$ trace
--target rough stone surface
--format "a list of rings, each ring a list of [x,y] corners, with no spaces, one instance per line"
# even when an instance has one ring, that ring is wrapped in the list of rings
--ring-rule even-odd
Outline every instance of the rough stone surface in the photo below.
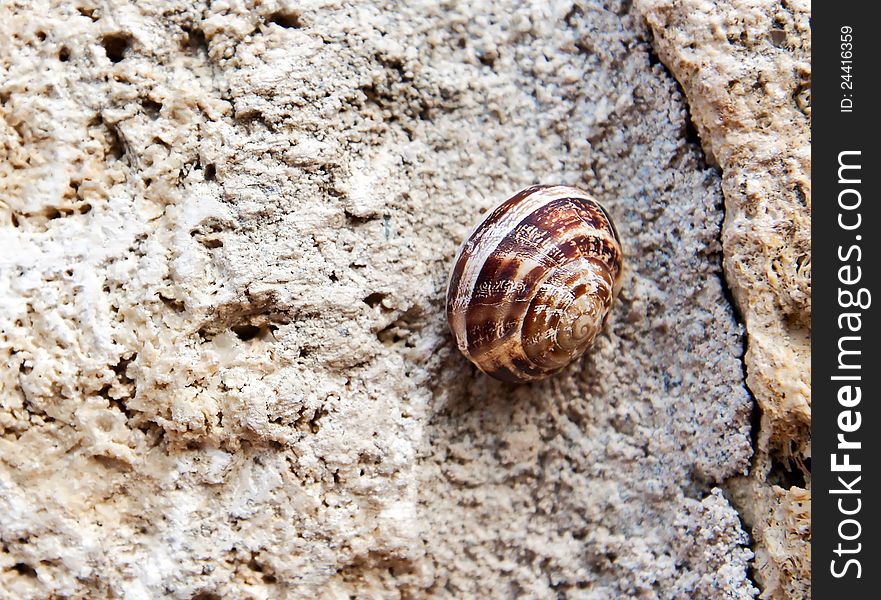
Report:
[[[5,2],[0,34],[0,591],[13,598],[303,598],[324,597],[753,598],[758,591],[746,577],[751,554],[737,514],[716,486],[749,467],[751,400],[742,380],[742,336],[721,282],[722,182],[687,135],[686,104],[677,84],[651,54],[649,31],[627,2],[587,2],[357,3],[315,0],[288,6],[271,2],[84,2]],[[527,387],[488,380],[456,351],[443,318],[447,269],[461,239],[483,210],[519,188],[538,182],[570,183],[590,189],[615,216],[628,256],[628,277],[608,328],[590,355],[556,378]]]
[[[723,234],[725,274],[747,329],[746,380],[762,411],[751,478],[731,482],[732,493],[753,531],[756,547],[756,574],[765,598],[805,598],[810,596],[810,382],[811,295],[810,226],[811,203],[810,166],[811,73],[810,60],[810,0],[730,0],[726,2],[637,0],[637,6],[652,28],[659,56],[681,83],[690,103],[692,115],[707,155],[721,167],[726,210]]]

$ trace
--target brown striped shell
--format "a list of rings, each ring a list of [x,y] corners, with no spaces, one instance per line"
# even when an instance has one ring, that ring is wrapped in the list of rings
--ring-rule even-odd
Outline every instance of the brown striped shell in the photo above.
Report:
[[[619,290],[623,266],[623,255],[617,230],[603,207],[586,193],[572,187],[540,185],[525,189],[493,208],[473,230],[460,249],[450,276],[447,294],[447,314],[449,325],[459,348],[478,368],[497,379],[514,382],[526,382],[544,378],[559,371],[586,351],[604,324]]]

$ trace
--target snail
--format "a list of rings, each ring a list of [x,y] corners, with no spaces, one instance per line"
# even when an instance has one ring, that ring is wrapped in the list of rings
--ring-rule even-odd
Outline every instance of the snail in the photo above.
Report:
[[[585,352],[603,327],[620,288],[623,268],[623,256],[619,235],[608,213],[589,195],[573,187],[538,185],[523,190],[491,209],[473,230],[459,249],[448,283],[446,307],[449,326],[459,348],[480,370],[497,379],[518,383],[542,379],[561,370]]]

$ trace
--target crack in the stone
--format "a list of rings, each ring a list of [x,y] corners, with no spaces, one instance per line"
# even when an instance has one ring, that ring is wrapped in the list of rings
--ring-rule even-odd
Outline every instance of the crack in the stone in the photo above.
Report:
[[[731,310],[731,314],[741,331],[741,342],[742,350],[738,358],[742,371],[742,387],[746,391],[752,407],[751,415],[750,442],[753,453],[751,463],[755,459],[761,427],[761,408],[753,392],[747,383],[747,366],[745,360],[749,336],[745,321],[726,278],[723,263],[725,252],[722,237],[727,210],[727,198],[723,189],[721,206],[722,216],[719,223],[717,239],[720,248],[719,255],[720,262],[718,275],[723,296]],[[651,57],[655,57],[662,68],[675,84],[681,95],[686,113],[686,126],[684,134],[688,142],[697,142],[696,147],[702,167],[712,169],[718,172],[721,180],[722,170],[720,166],[710,164],[693,119],[688,96],[681,84],[658,53],[654,43],[655,35],[651,27],[647,27],[650,49],[650,63],[654,64]],[[755,559],[757,548],[756,540],[751,527],[747,527],[743,517],[744,511],[730,491],[730,478],[718,484],[731,505],[737,513],[744,531],[748,533],[749,547],[754,557],[747,562],[746,578],[761,595],[763,588],[757,581],[755,567]],[[704,493],[708,495],[710,483],[706,483]],[[755,465],[751,464],[750,473]]]

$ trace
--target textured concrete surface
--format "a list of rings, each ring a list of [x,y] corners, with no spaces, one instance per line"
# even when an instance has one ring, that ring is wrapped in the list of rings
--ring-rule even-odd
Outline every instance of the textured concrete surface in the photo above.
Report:
[[[722,182],[689,135],[685,97],[651,51],[651,35],[629,3],[568,2],[360,3],[114,2],[6,3],[0,26],[0,520],[0,587],[8,598],[239,598],[388,597],[751,598],[758,592],[746,575],[752,553],[737,514],[717,486],[749,467],[751,398],[743,382],[743,339],[721,281]],[[442,310],[447,269],[461,239],[483,210],[519,188],[538,182],[576,184],[594,193],[615,216],[628,258],[628,276],[608,329],[589,356],[552,380],[527,386],[504,385],[479,373],[455,349]]]
[[[693,119],[709,158],[721,166],[726,213],[722,236],[726,277],[747,328],[748,346],[745,358],[748,386],[755,395],[761,415],[756,434],[756,454],[750,478],[731,482],[731,489],[756,541],[756,575],[766,598],[806,598],[810,596],[810,384],[811,293],[810,228],[811,201],[810,160],[811,78],[810,49],[810,1],[728,0],[711,4],[694,0],[673,3],[653,0],[637,0],[636,5],[651,25],[659,55],[681,83],[690,102]]]

